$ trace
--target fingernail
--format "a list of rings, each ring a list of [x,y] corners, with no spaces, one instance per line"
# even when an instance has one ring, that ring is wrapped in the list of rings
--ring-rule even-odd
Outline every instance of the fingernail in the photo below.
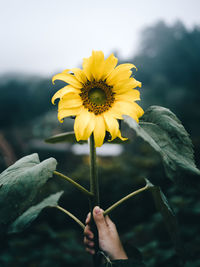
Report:
[[[95,212],[95,214],[99,214],[101,211],[101,210],[98,206],[94,208],[96,209],[94,210]]]

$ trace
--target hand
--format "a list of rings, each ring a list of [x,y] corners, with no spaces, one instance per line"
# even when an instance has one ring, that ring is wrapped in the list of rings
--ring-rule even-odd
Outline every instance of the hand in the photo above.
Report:
[[[124,250],[122,245],[115,225],[111,220],[108,215],[104,217],[103,212],[104,211],[97,206],[93,209],[93,216],[98,230],[99,240],[99,248],[105,252],[112,260],[127,259],[129,259],[128,258],[125,251]],[[89,213],[86,219],[86,226],[84,232],[84,243],[86,247],[86,251],[93,255],[95,254],[94,245],[94,236],[93,232],[92,232],[89,224],[91,219],[91,214]]]

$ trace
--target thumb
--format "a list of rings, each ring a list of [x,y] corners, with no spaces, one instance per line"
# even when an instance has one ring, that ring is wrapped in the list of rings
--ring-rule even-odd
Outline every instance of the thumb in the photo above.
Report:
[[[98,231],[98,232],[105,231],[107,227],[107,226],[104,215],[103,216],[103,211],[104,210],[100,209],[100,207],[96,206],[93,210],[93,217],[97,227]]]

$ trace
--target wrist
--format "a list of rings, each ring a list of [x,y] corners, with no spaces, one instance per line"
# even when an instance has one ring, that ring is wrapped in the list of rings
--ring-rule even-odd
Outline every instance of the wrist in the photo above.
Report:
[[[128,259],[128,257],[125,251],[124,250],[124,249],[121,250],[115,253],[112,253],[112,255],[110,255],[110,258],[113,260],[123,260]]]

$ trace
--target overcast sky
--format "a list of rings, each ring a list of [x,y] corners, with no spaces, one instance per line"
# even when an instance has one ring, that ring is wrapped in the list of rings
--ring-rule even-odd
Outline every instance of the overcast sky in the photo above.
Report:
[[[107,57],[111,52],[117,51],[119,55],[125,59],[135,54],[139,45],[140,35],[141,29],[152,24],[161,19],[171,25],[178,19],[184,22],[187,27],[191,28],[195,25],[200,25],[200,0],[167,0],[167,1],[155,0],[68,0],[0,0],[0,27],[1,39],[0,43],[1,47],[0,52],[0,74],[8,72],[20,72],[47,75],[51,75],[60,70],[79,66],[83,57],[88,57],[92,50],[103,50]]]

